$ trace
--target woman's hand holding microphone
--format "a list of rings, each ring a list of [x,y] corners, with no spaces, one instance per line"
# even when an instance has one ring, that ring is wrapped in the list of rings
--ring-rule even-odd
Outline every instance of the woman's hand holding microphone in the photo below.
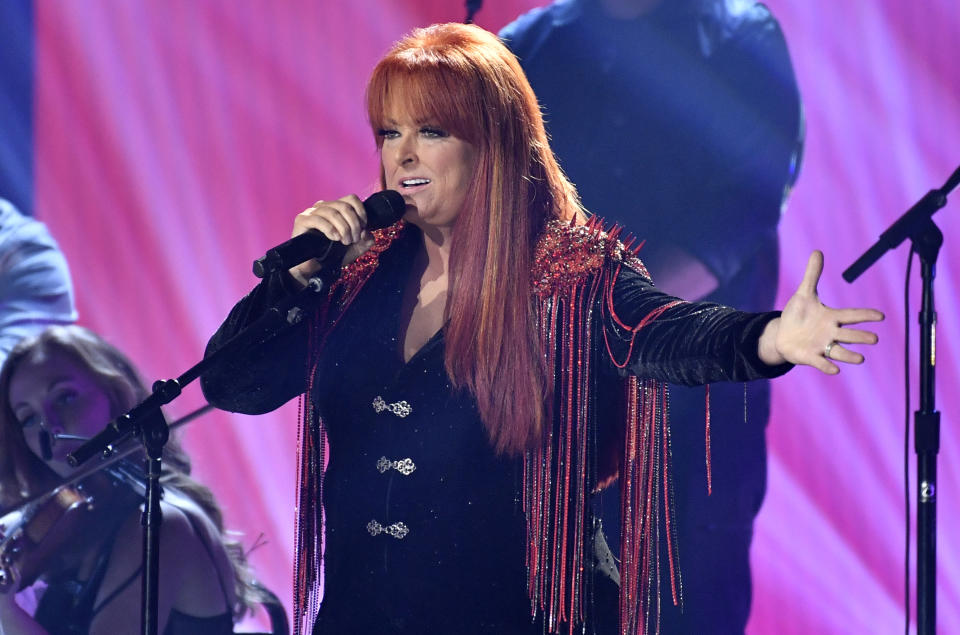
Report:
[[[339,265],[343,266],[352,262],[373,246],[374,240],[370,230],[387,227],[398,221],[404,213],[405,204],[401,195],[395,191],[385,190],[373,195],[364,201],[352,194],[333,201],[319,201],[296,216],[292,233],[293,238],[312,230],[319,232],[329,240],[347,246]],[[306,285],[311,277],[326,264],[316,257],[289,268],[289,272],[299,283]]]

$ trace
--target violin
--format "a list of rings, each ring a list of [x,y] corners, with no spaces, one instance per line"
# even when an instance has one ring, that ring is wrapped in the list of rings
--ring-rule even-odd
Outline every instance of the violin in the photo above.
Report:
[[[17,592],[34,583],[40,575],[49,570],[58,554],[67,546],[72,544],[71,552],[76,553],[90,538],[103,533],[95,531],[113,518],[115,512],[133,507],[143,497],[144,481],[129,464],[117,463],[83,476],[81,480],[62,484],[22,506],[2,519],[0,546],[0,593]]]
[[[0,519],[0,593],[15,593],[31,585],[44,573],[48,571],[67,545],[72,545],[70,552],[76,553],[90,540],[103,537],[103,532],[116,514],[143,501],[146,491],[146,476],[143,470],[127,459],[143,448],[137,444],[121,452],[113,448],[104,456],[105,462],[88,469],[82,470],[49,491],[29,499]],[[180,426],[213,408],[207,405],[170,424],[170,430]],[[87,441],[85,437],[58,433],[57,440]]]

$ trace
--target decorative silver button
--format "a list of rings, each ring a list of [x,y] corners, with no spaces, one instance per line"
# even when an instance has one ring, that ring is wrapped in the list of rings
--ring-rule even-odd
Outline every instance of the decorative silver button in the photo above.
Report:
[[[377,536],[383,533],[385,533],[397,539],[403,539],[409,532],[409,528],[402,522],[396,522],[384,528],[377,520],[371,520],[366,526],[368,533],[372,536]]]
[[[372,405],[376,413],[380,413],[386,410],[401,418],[405,418],[412,413],[412,407],[408,402],[404,400],[393,403],[387,404],[382,397],[378,395],[373,401]]]
[[[401,459],[403,460],[392,461],[384,456],[377,461],[377,468],[380,473],[384,473],[393,468],[405,476],[409,475],[416,470],[416,466],[410,458]]]

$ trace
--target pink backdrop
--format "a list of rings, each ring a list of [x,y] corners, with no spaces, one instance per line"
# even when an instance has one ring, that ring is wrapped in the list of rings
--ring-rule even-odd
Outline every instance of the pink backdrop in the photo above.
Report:
[[[107,335],[136,360],[149,379],[175,376],[192,364],[232,304],[254,285],[249,262],[288,235],[293,216],[317,199],[372,191],[377,158],[361,105],[365,77],[389,44],[414,26],[463,18],[462,2],[431,0],[320,2],[305,0],[172,0],[150,3],[37,1],[36,211],[57,236],[73,268],[82,323]],[[768,496],[760,516],[753,554],[755,597],[750,633],[894,632],[902,627],[903,595],[903,289],[906,246],[850,286],[838,275],[885,227],[931,187],[940,185],[960,161],[960,74],[955,70],[960,13],[955,1],[845,3],[819,0],[769,0],[787,35],[807,110],[807,148],[800,180],[780,230],[783,252],[781,303],[798,280],[810,249],[826,251],[826,269],[820,289],[827,302],[879,306],[889,315],[868,365],[828,378],[803,368],[775,383]],[[265,583],[290,602],[296,405],[289,406],[259,418],[211,414],[195,423],[184,435],[199,477],[211,485],[226,508],[227,520],[252,544],[261,531],[269,542],[252,556]],[[960,536],[957,375],[960,196],[936,218],[946,236],[937,282],[939,314],[938,406],[944,414],[939,474],[939,631],[960,633]],[[494,31],[538,1],[488,2],[477,22]],[[176,417],[202,403],[194,387],[169,410]],[[909,323],[915,328],[918,296],[914,294]]]

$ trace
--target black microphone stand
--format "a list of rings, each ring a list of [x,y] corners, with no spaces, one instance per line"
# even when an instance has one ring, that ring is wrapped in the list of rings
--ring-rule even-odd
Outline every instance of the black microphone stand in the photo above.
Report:
[[[304,289],[284,300],[227,342],[224,346],[202,360],[177,378],[155,382],[150,396],[127,412],[111,422],[100,432],[68,456],[69,463],[76,467],[99,454],[112,452],[112,447],[132,435],[140,438],[147,453],[147,478],[144,513],[141,521],[144,527],[141,621],[142,635],[158,635],[159,535],[162,521],[160,503],[162,493],[160,482],[162,451],[169,437],[169,428],[160,409],[181,394],[183,388],[225,358],[265,342],[301,321],[307,312],[317,307],[322,302],[329,283],[329,277],[314,276]]]
[[[909,237],[921,260],[922,290],[922,303],[919,319],[921,327],[920,338],[920,407],[915,413],[915,450],[917,457],[917,635],[934,635],[936,622],[936,473],[940,434],[940,413],[935,410],[935,370],[936,358],[935,339],[936,315],[933,284],[939,250],[943,242],[943,235],[932,219],[933,214],[946,205],[948,195],[960,182],[960,166],[941,188],[932,190],[885,231],[877,242],[843,273],[844,280],[852,282],[886,252],[896,247]]]
[[[936,622],[936,524],[937,460],[940,438],[940,414],[935,408],[935,370],[936,358],[935,333],[937,316],[935,308],[933,283],[938,253],[943,241],[942,233],[932,220],[928,220],[912,240],[921,262],[922,290],[922,301],[920,315],[920,407],[915,413],[915,449],[917,459],[917,635],[934,635]]]

